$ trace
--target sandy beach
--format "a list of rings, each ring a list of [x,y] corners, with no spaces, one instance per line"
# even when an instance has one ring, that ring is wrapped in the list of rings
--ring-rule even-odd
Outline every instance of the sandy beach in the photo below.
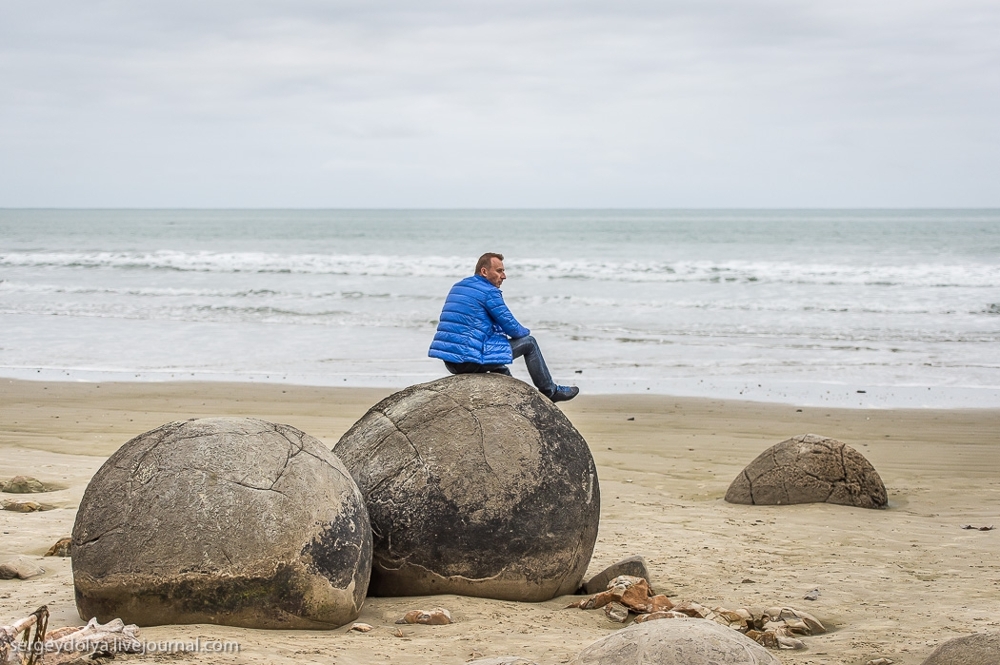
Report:
[[[1000,531],[963,530],[962,526],[1000,525],[1000,410],[853,410],[654,396],[583,395],[561,407],[589,443],[598,467],[602,496],[600,532],[588,577],[624,556],[642,555],[649,564],[654,589],[674,599],[727,607],[784,605],[806,610],[822,621],[830,632],[804,638],[807,650],[775,652],[783,664],[861,664],[884,657],[899,665],[918,665],[941,642],[964,634],[1000,630]],[[0,624],[25,616],[43,603],[51,610],[50,626],[83,625],[75,607],[70,559],[41,557],[56,540],[69,535],[86,484],[107,457],[131,437],[173,420],[216,415],[252,416],[295,426],[333,447],[343,432],[390,390],[304,387],[277,384],[24,382],[0,379],[0,480],[24,474],[65,489],[27,497],[52,509],[33,513],[0,512],[0,561],[26,554],[47,570],[34,579],[0,581]],[[458,664],[480,657],[518,655],[544,665],[567,662],[592,641],[621,628],[601,612],[565,608],[572,596],[531,604],[451,596],[413,598],[369,598],[358,620],[376,626],[370,633],[348,632],[348,626],[325,632],[251,630],[211,625],[143,627],[141,637],[148,642],[238,642],[239,653],[151,654],[119,657],[122,662],[287,663],[318,662],[351,665],[377,662]],[[804,432],[837,438],[858,450],[874,465],[887,487],[890,505],[885,511],[824,504],[760,507],[728,504],[722,499],[732,479],[765,448]],[[442,626],[394,625],[408,609],[447,607],[455,623]],[[802,597],[815,588],[821,593],[813,602]]]

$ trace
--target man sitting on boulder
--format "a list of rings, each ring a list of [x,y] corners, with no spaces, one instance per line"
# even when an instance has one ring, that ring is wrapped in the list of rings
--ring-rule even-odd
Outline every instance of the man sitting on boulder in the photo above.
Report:
[[[450,373],[457,374],[490,372],[511,375],[506,365],[513,362],[513,358],[524,356],[529,373],[535,386],[554,402],[570,400],[580,392],[576,386],[560,386],[553,381],[536,341],[527,329],[516,320],[504,302],[500,286],[506,278],[502,254],[486,253],[479,258],[474,275],[461,280],[452,287],[446,299],[428,355],[442,360]]]

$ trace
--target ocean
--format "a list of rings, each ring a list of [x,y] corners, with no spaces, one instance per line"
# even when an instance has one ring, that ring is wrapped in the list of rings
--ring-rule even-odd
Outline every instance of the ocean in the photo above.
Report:
[[[402,387],[447,375],[442,364],[426,355],[443,299],[452,283],[472,273],[477,256],[488,250],[505,254],[508,279],[502,288],[510,309],[539,341],[555,378],[589,393],[644,393],[852,407],[1000,407],[1000,210],[8,210],[0,210],[0,377],[80,381],[218,380],[340,386]],[[514,361],[514,375],[527,381],[523,361]]]

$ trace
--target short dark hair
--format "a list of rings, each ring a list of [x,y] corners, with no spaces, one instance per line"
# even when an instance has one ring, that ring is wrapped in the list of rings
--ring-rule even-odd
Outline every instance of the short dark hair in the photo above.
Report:
[[[478,275],[484,267],[489,267],[493,258],[499,259],[500,261],[504,261],[504,256],[498,253],[486,252],[478,259],[474,273]]]

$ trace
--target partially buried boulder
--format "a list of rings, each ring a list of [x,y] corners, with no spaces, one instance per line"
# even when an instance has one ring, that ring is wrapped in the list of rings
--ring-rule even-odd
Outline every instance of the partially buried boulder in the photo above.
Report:
[[[732,482],[725,496],[727,502],[741,504],[776,505],[823,502],[867,508],[884,508],[887,504],[887,493],[879,474],[863,455],[840,441],[811,434],[806,434],[791,438],[773,446],[754,459]]]
[[[654,663],[661,665],[780,665],[780,661],[761,646],[741,633],[711,621],[691,618],[676,618],[634,624],[600,639],[584,649],[572,663],[576,665],[642,665]]]
[[[5,482],[0,482],[0,491],[7,493],[21,494],[42,493],[50,491],[41,481],[32,477],[20,475]]]
[[[599,485],[595,465],[585,440],[558,408],[531,386],[507,376],[484,374],[459,375],[407,388],[378,403],[346,433],[333,449],[353,474],[366,500],[374,531],[374,558],[370,591],[374,595],[424,595],[445,593],[521,601],[540,601],[576,592],[587,568],[596,540],[600,511]]]
[[[366,595],[371,563],[371,529],[361,494],[343,464],[315,438],[289,426],[248,418],[215,418],[170,423],[130,440],[105,462],[85,490],[72,535],[72,562],[78,611],[82,618],[106,621],[117,617],[141,625],[212,623],[257,628],[331,629],[355,619]]]
[[[921,665],[997,665],[1000,661],[1000,632],[967,635],[949,640],[938,646]]]

